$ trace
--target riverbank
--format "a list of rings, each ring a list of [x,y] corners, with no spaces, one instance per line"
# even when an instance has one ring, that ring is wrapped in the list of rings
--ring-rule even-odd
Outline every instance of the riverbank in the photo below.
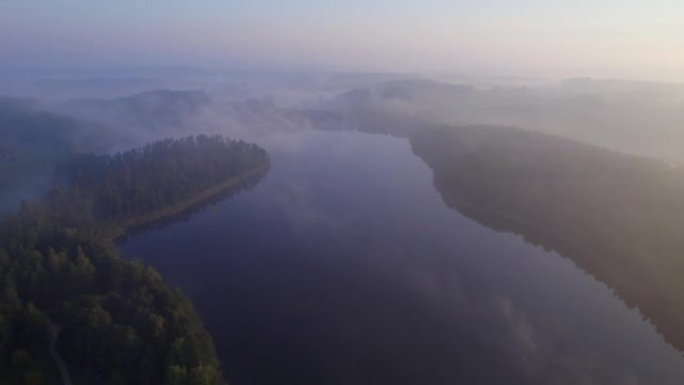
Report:
[[[212,340],[188,299],[165,283],[160,274],[138,261],[125,260],[118,254],[113,240],[141,227],[188,214],[196,207],[224,198],[255,186],[271,167],[267,152],[256,145],[217,136],[199,136],[159,141],[114,155],[79,154],[71,157],[57,168],[55,186],[40,198],[25,202],[18,213],[7,217],[0,233],[0,281],[7,283],[6,291],[10,294],[0,307],[0,328],[8,338],[1,350],[7,353],[0,357],[0,378],[9,378],[11,383],[186,383],[213,385],[224,382]]]
[[[680,300],[682,290],[681,277],[684,267],[679,257],[684,246],[684,239],[678,219],[684,214],[681,197],[684,190],[670,167],[658,162],[545,135],[506,128],[465,128],[425,131],[411,138],[414,153],[424,160],[433,171],[433,183],[448,206],[490,228],[520,234],[528,241],[556,251],[599,280],[610,286],[629,308],[637,307],[643,316],[651,321],[667,342],[684,352],[684,333],[681,328],[684,317],[684,309]]]
[[[233,178],[218,185],[200,192],[187,199],[159,210],[127,220],[121,224],[104,224],[105,231],[104,236],[105,241],[110,242],[115,242],[126,236],[126,234],[135,229],[143,227],[150,224],[179,214],[193,207],[235,188],[238,188],[244,184],[256,178],[264,176],[270,169],[270,164],[268,163],[235,178]]]

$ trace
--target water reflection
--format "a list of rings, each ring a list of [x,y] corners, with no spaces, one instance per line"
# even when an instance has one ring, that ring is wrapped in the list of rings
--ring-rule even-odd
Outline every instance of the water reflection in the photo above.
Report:
[[[678,384],[684,380],[684,361],[636,312],[628,309],[605,287],[557,255],[525,243],[521,237],[487,229],[447,208],[433,187],[431,170],[412,154],[409,143],[401,139],[352,133],[307,133],[285,148],[271,144],[272,170],[250,193],[240,195],[193,216],[190,220],[134,236],[121,246],[124,255],[141,258],[161,271],[167,281],[182,288],[193,300],[215,342],[231,384],[452,384],[456,383],[505,384],[649,383]]]
[[[223,191],[204,200],[198,202],[173,215],[167,216],[150,223],[146,223],[137,227],[133,227],[125,234],[117,239],[116,242],[124,243],[130,237],[139,235],[149,231],[161,229],[171,224],[179,222],[188,222],[193,215],[205,210],[211,210],[215,205],[241,193],[251,191],[268,173],[269,169],[267,168]]]

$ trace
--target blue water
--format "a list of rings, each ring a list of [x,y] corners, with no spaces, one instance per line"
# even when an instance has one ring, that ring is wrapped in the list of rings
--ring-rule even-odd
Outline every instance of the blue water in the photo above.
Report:
[[[557,254],[526,243],[520,236],[490,230],[448,208],[432,185],[432,173],[403,139],[358,133],[326,133],[305,131],[267,139],[262,144],[271,151],[272,169],[255,189],[201,210],[186,221],[133,235],[119,247],[126,257],[139,258],[158,269],[169,284],[179,287],[191,298],[214,341],[230,384],[684,384],[684,358],[658,335],[636,310],[629,309],[605,286]]]

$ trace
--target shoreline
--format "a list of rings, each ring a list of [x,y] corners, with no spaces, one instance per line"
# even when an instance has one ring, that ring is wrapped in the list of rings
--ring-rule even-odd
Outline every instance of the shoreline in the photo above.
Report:
[[[202,191],[182,201],[159,210],[154,211],[148,214],[127,220],[123,223],[118,225],[105,225],[104,241],[111,243],[115,243],[128,235],[128,233],[137,228],[143,227],[172,216],[177,215],[199,204],[225,192],[233,188],[237,187],[253,178],[266,173],[270,170],[270,162],[264,165],[208,189]]]

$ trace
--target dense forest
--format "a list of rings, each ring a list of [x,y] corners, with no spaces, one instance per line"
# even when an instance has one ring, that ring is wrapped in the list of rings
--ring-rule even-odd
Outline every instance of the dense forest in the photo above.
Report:
[[[612,287],[631,306],[638,306],[669,342],[680,349],[684,349],[684,334],[680,326],[684,323],[684,307],[681,300],[684,271],[684,228],[680,225],[684,214],[684,175],[680,170],[653,160],[623,154],[569,140],[513,128],[482,126],[418,130],[411,137],[412,149],[433,169],[435,186],[449,206],[489,227],[521,234],[529,241],[557,251]]]
[[[130,226],[177,213],[185,207],[262,176],[268,168],[269,158],[264,150],[254,145],[215,137],[200,136],[175,140],[165,140],[112,156],[80,155],[72,158],[58,167],[61,184],[41,199],[25,203],[19,213],[5,219],[0,231],[0,384],[55,384],[60,376],[55,355],[65,359],[74,384],[216,384],[222,381],[212,341],[187,299],[179,292],[166,286],[159,274],[139,262],[122,260],[115,252],[111,242],[113,226],[125,231]],[[59,330],[56,345],[52,347],[51,330]]]
[[[152,143],[145,146],[111,156],[90,154],[73,156],[57,166],[57,177],[64,187],[55,188],[44,202],[55,208],[52,213],[60,217],[60,221],[71,225],[92,221],[100,223],[101,227],[121,231],[128,227],[137,226],[154,219],[172,214],[190,204],[220,192],[231,185],[263,173],[268,168],[269,160],[266,151],[253,144],[225,139],[219,136],[201,136],[173,140],[169,139]]]

